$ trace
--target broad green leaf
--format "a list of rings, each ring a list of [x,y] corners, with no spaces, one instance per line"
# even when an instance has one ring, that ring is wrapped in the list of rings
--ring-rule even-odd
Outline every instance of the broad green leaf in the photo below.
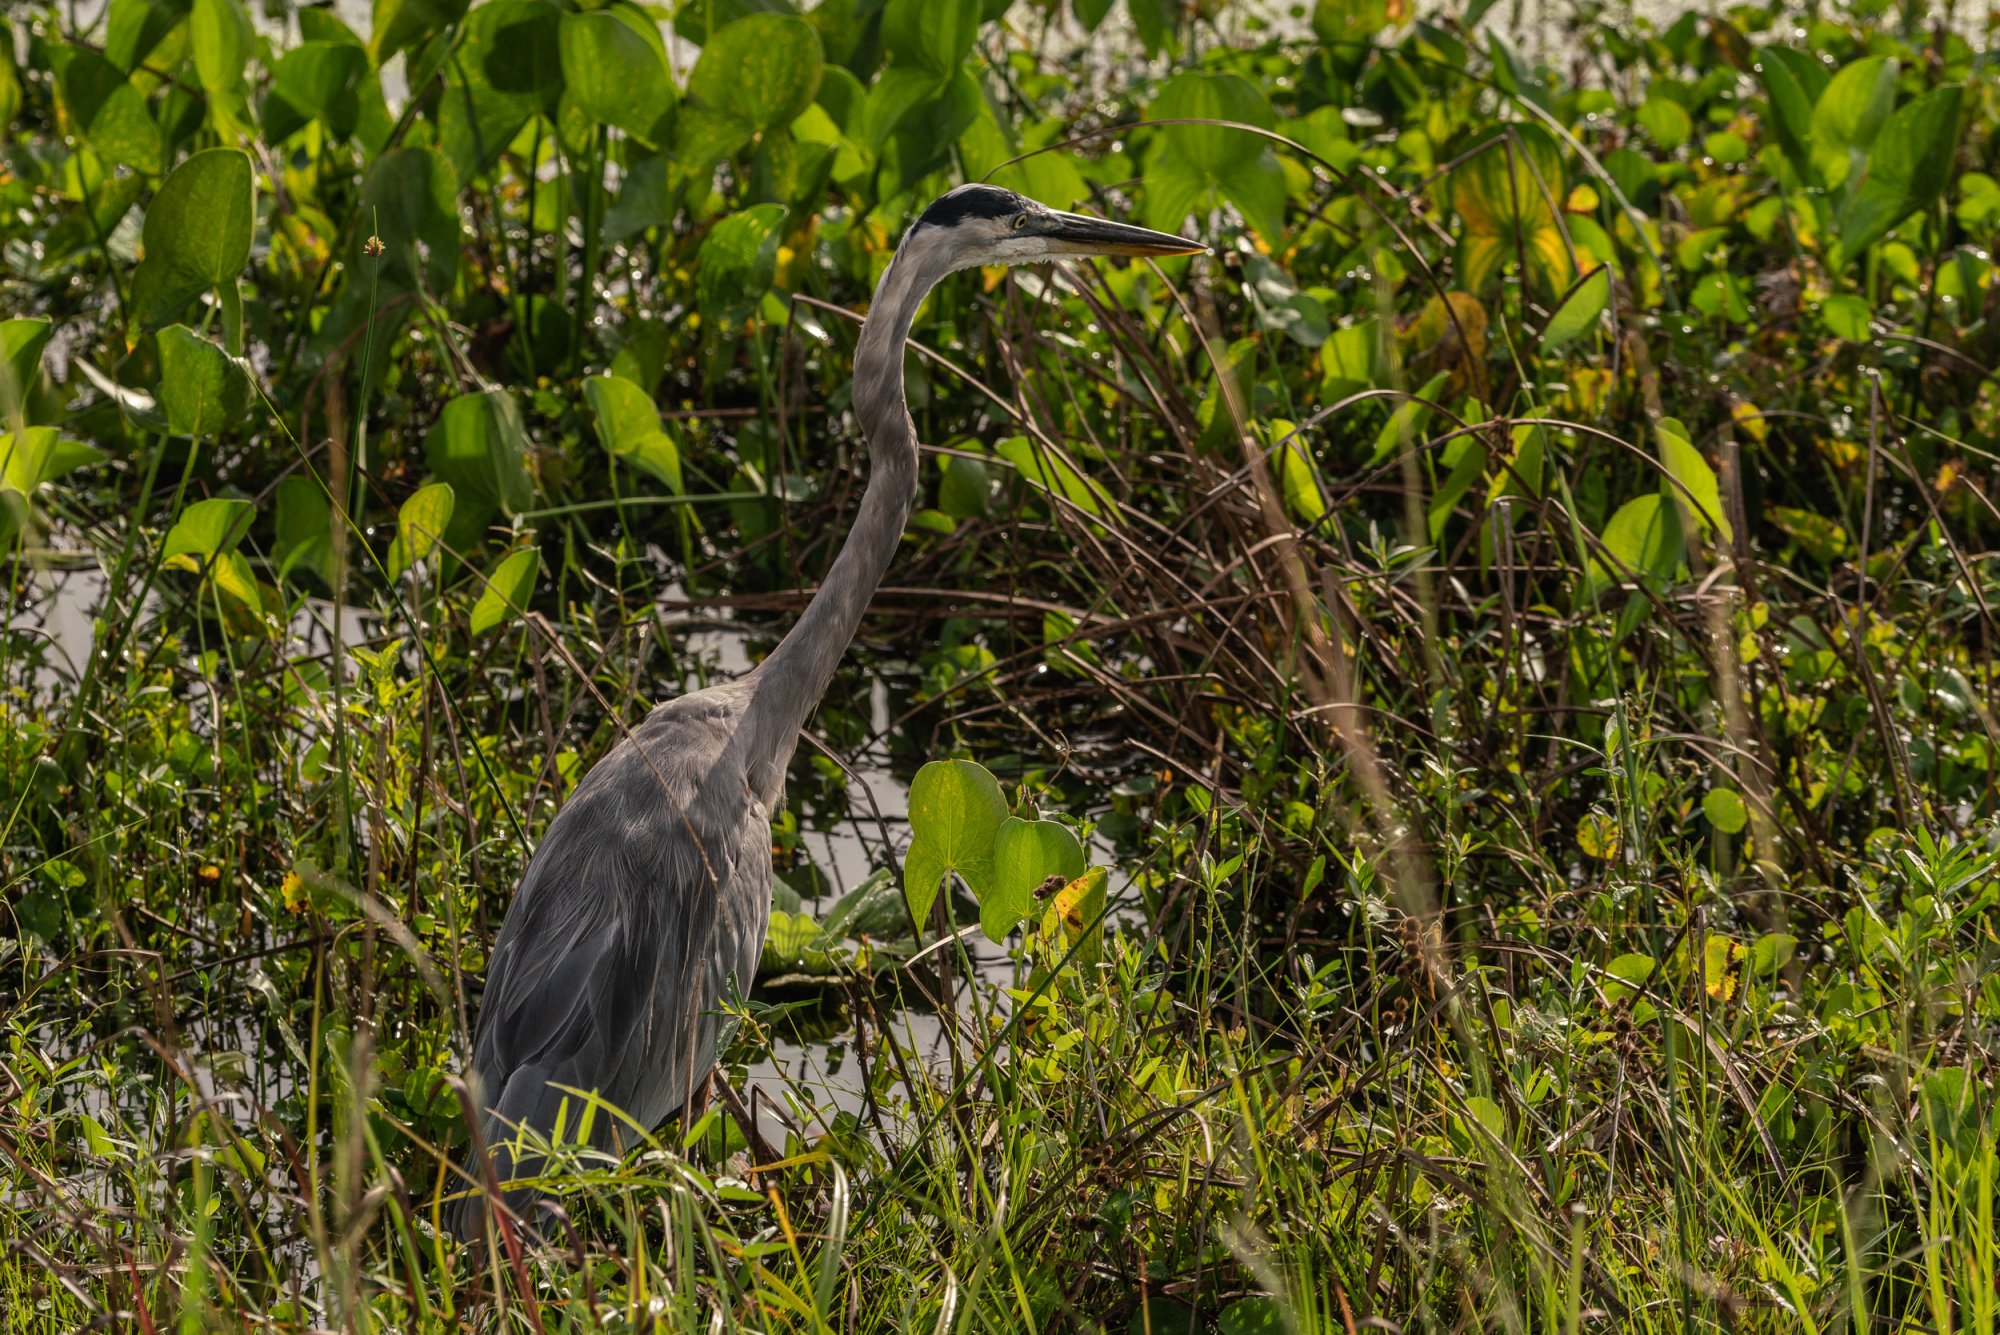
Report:
[[[1693,131],[1692,118],[1680,102],[1659,93],[1648,97],[1635,114],[1637,121],[1661,148],[1670,152],[1685,143]]]
[[[1599,980],[1607,1002],[1614,1005],[1649,985],[1659,968],[1659,962],[1650,955],[1631,953],[1617,956],[1604,967],[1609,977]]]
[[[77,469],[100,462],[109,456],[92,445],[62,437],[55,426],[40,426],[0,434],[0,486],[26,497],[31,497],[40,486]]]
[[[1336,399],[1384,383],[1381,322],[1373,317],[1333,331],[1320,350],[1322,370],[1322,393],[1329,399]]]
[[[1743,799],[1735,790],[1726,788],[1715,788],[1708,791],[1702,802],[1704,814],[1710,824],[1722,833],[1739,834],[1748,824],[1748,811]]]
[[[1059,494],[1084,512],[1111,522],[1118,522],[1111,498],[1050,447],[1038,445],[1025,436],[1014,436],[1000,442],[995,447],[996,453],[1014,465],[1019,474],[1032,486],[1046,493]]]
[[[59,82],[63,102],[83,139],[104,158],[152,175],[162,170],[165,161],[161,134],[142,93],[115,64],[96,52],[73,46],[63,51]]]
[[[1044,919],[1044,932],[1053,940],[1060,931],[1062,947],[1073,950],[1068,961],[1079,969],[1096,965],[1102,954],[1102,921],[1106,907],[1108,874],[1105,868],[1097,866],[1090,868],[1057,892]]]
[[[191,47],[200,84],[211,96],[240,96],[246,69],[250,62],[254,43],[254,33],[249,18],[237,0],[194,0],[188,21]]]
[[[732,329],[750,316],[773,283],[785,209],[781,204],[759,204],[724,219],[714,227],[700,245],[697,297],[702,317],[720,331]]]
[[[1569,284],[1572,270],[1558,218],[1558,204],[1566,197],[1561,158],[1553,139],[1536,124],[1514,124],[1508,134],[1453,170],[1450,183],[1451,200],[1465,228],[1458,248],[1456,286],[1476,295],[1497,278],[1504,263],[1518,260],[1550,290],[1560,290]]]
[[[160,382],[157,400],[172,433],[197,438],[215,436],[240,423],[252,403],[253,383],[241,359],[233,358],[218,345],[177,323],[160,330],[157,337],[160,365]]]
[[[456,500],[450,483],[432,482],[418,489],[399,507],[397,535],[390,545],[387,557],[388,574],[395,580],[418,562],[428,557],[448,531]]]
[[[456,275],[461,244],[462,224],[457,205],[458,179],[449,157],[425,146],[392,149],[374,161],[363,180],[357,213],[367,224],[357,229],[350,254],[354,274],[366,273],[363,264],[380,265],[382,282],[408,287],[422,286],[434,293],[448,292]],[[379,261],[363,256],[362,249],[371,234],[379,236],[386,249]]]
[[[958,455],[948,455],[942,460],[939,490],[939,508],[954,519],[965,519],[988,513],[990,485],[989,473],[983,460]]]
[[[955,872],[982,903],[991,891],[994,841],[1007,812],[998,784],[984,768],[971,761],[949,760],[928,763],[918,771],[909,791],[909,811],[913,840],[904,861],[904,891],[913,922],[924,928],[946,875]]]
[[[128,74],[154,52],[155,48],[188,17],[189,0],[112,0],[105,11],[103,54],[117,67]],[[5,54],[11,54],[12,48],[8,42]]]
[[[1087,860],[1075,833],[1060,822],[1009,817],[998,826],[992,849],[993,871],[990,889],[980,900],[981,927],[989,939],[997,943],[1034,912],[1035,892],[1050,876],[1059,876],[1065,884],[1084,874]]]
[[[760,134],[788,124],[810,106],[820,85],[823,59],[819,37],[805,20],[784,14],[752,14],[717,31],[704,47],[689,77],[688,93],[714,111],[735,118]]]
[[[1488,453],[1484,443],[1476,436],[1461,435],[1450,442],[1440,461],[1450,466],[1444,478],[1438,482],[1427,508],[1428,531],[1433,542],[1438,541],[1458,504],[1487,471]]]
[[[1580,278],[1550,317],[1542,337],[1542,347],[1546,352],[1556,349],[1596,326],[1610,302],[1610,269],[1601,265]]]
[[[40,375],[41,358],[52,331],[51,321],[45,317],[18,317],[0,321],[0,429],[12,430],[24,426],[27,401]]]
[[[470,619],[470,634],[476,637],[526,612],[540,568],[539,548],[529,547],[515,551],[502,560],[487,577],[485,587],[473,607]]]
[[[599,438],[607,451],[663,481],[674,494],[683,494],[683,485],[679,449],[674,439],[664,431],[658,409],[648,394],[631,380],[609,375],[592,377],[585,382],[585,397],[593,412]]]
[[[882,38],[897,64],[916,67],[941,80],[957,73],[972,51],[980,20],[980,0],[888,0],[882,16]]]
[[[1771,44],[1760,52],[1760,74],[1771,108],[1773,128],[1779,145],[1801,182],[1809,180],[1811,175],[1812,109],[1819,90],[1807,91],[1788,56],[1796,54],[1787,48]],[[1817,61],[1807,58],[1817,68]],[[1821,70],[1822,84],[1826,76]]]
[[[909,929],[908,913],[903,896],[891,872],[885,868],[873,872],[839,900],[826,915],[822,925],[825,932],[834,939],[867,937],[882,941],[907,937]]]
[[[1449,381],[1451,372],[1443,371],[1435,374],[1412,395],[1399,402],[1378,434],[1370,461],[1371,467],[1389,459],[1421,438],[1440,395]]]
[[[1327,514],[1328,507],[1311,460],[1303,440],[1293,433],[1293,424],[1280,420],[1270,424],[1269,431],[1283,441],[1275,451],[1281,493],[1285,507],[1294,518],[1308,526],[1315,524]]]
[[[464,23],[462,43],[445,65],[447,85],[438,105],[439,140],[453,163],[457,179],[468,180],[494,162],[533,113],[556,107],[563,87],[559,27],[563,12],[547,0],[493,0],[472,10]]]
[[[235,281],[248,263],[254,220],[254,174],[249,156],[237,148],[212,148],[195,153],[178,165],[167,177],[147,209],[143,232],[144,255],[133,280],[133,301],[139,318],[148,325],[162,324],[189,300],[205,291]]]
[[[1821,319],[1829,330],[1846,341],[1858,343],[1868,342],[1872,337],[1872,307],[1864,298],[1850,294],[1840,294],[1827,298],[1821,305]]]
[[[166,564],[189,570],[199,570],[205,562],[235,549],[247,532],[252,507],[248,499],[214,498],[196,502],[185,507],[169,530],[163,551]]]
[[[621,5],[609,9],[563,15],[559,33],[561,63],[567,99],[594,119],[619,128],[643,142],[653,143],[658,123],[674,109],[674,84],[669,77],[657,30],[650,30],[650,20],[631,17],[633,11]]]
[[[1620,507],[1607,524],[1602,537],[1603,547],[1619,565],[1610,567],[1593,554],[1588,564],[1586,575],[1586,594],[1599,591],[1636,575],[1639,579],[1661,581],[1672,577],[1678,569],[1684,552],[1681,528],[1674,508],[1657,492],[1638,497]]]
[[[1706,460],[1687,437],[1685,428],[1676,418],[1662,418],[1655,429],[1665,473],[1681,485],[1667,484],[1663,492],[1687,508],[1697,525],[1705,531],[1719,531],[1724,544],[1733,541],[1733,529],[1721,499],[1716,475]]]
[[[1892,109],[1899,66],[1887,57],[1873,56],[1854,61],[1836,73],[1818,99],[1813,112],[1810,149],[1814,167],[1827,189],[1839,187],[1851,173],[1861,170],[1867,151]]]
[[[1282,239],[1285,192],[1284,174],[1268,144],[1261,138],[1225,125],[1172,125],[1158,129],[1156,146],[1146,159],[1144,215],[1153,226],[1176,232],[1190,214],[1206,209],[1211,193],[1232,203],[1258,233],[1274,246]],[[1269,129],[1273,120],[1270,104],[1254,84],[1236,74],[1183,71],[1165,84],[1145,112],[1147,120],[1195,118],[1229,121]]]
[[[495,513],[517,514],[531,505],[534,490],[525,463],[528,444],[518,405],[507,391],[498,389],[464,394],[447,404],[425,442],[426,462],[432,474],[451,485],[456,502],[445,537],[452,548],[462,553],[477,543]]]
[[[1849,259],[1857,257],[1903,219],[1935,202],[1950,180],[1954,160],[1963,90],[1955,85],[1932,90],[1899,108],[1881,129],[1868,153],[1866,174],[1842,215],[1840,233],[1841,253]]]
[[[279,580],[286,579],[295,568],[302,567],[318,576],[323,583],[331,586],[333,574],[333,550],[331,538],[331,502],[320,484],[309,477],[294,475],[284,479],[276,490],[274,555]]]
[[[465,16],[469,0],[373,0],[370,28],[372,35],[371,54],[379,68],[400,50],[420,45],[428,37]]]
[[[352,134],[360,112],[355,86],[370,70],[365,49],[347,43],[305,42],[285,53],[273,70],[272,90],[262,109],[266,139],[279,143],[317,119],[338,139]]]

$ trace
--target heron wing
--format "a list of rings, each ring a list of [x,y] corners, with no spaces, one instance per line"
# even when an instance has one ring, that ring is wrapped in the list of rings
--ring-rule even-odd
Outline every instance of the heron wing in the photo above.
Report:
[[[734,750],[734,703],[691,695],[661,707],[588,774],[539,845],[503,927],[490,968],[473,1062],[500,1121],[548,1130],[558,1096],[548,1094],[551,1083],[593,1090],[647,1127],[677,1107],[713,1058],[716,963],[725,963],[747,990],[756,955],[742,950],[747,900],[754,898],[758,948],[769,896],[768,816],[752,797]],[[612,1123],[602,1118],[592,1138],[605,1144]]]

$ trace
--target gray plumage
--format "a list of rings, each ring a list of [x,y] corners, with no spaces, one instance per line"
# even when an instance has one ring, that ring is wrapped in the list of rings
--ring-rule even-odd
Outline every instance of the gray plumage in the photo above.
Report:
[[[958,268],[1096,254],[1171,255],[1200,250],[1175,236],[1048,209],[995,186],[970,185],[944,195],[910,228],[879,285],[855,353],[853,404],[870,444],[871,476],[854,525],[824,584],[772,655],[746,677],[660,704],[585,775],[538,845],[501,930],[490,962],[469,1079],[497,1183],[538,1174],[542,1158],[517,1139],[523,1129],[550,1141],[559,1123],[574,1141],[583,1107],[556,1086],[591,1091],[647,1129],[696,1102],[714,1064],[719,1003],[750,988],[768,922],[771,882],[770,827],[800,728],[823,694],[903,534],[917,487],[918,445],[903,393],[903,354],[914,315],[935,282]],[[620,1119],[598,1113],[588,1143],[613,1152],[632,1143]],[[461,1237],[479,1237],[488,1217],[482,1193],[472,1195],[457,1219]],[[510,1189],[506,1201],[518,1214],[536,1193]]]

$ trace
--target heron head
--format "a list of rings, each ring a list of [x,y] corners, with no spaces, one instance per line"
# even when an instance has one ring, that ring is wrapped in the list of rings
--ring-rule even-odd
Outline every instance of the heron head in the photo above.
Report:
[[[1031,263],[1076,256],[1112,255],[1164,257],[1199,253],[1207,248],[1171,234],[1049,208],[1013,191],[976,182],[959,187],[940,197],[924,212],[904,243],[932,251],[941,268],[959,269],[985,265]]]

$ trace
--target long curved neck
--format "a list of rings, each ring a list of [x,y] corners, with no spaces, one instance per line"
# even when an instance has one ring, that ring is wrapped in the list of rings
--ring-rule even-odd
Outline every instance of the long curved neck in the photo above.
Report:
[[[917,435],[906,406],[903,372],[904,350],[915,312],[942,272],[905,245],[881,279],[855,353],[852,403],[870,446],[870,475],[857,518],[827,577],[795,625],[753,675],[754,689],[744,721],[751,730],[752,781],[772,794],[779,790],[800,730],[825,691],[897,549],[916,495],[918,464]]]

